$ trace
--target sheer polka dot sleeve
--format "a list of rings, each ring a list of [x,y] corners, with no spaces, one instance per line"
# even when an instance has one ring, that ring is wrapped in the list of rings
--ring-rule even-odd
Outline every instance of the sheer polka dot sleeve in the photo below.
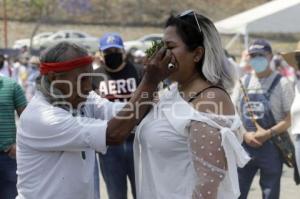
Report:
[[[189,141],[190,149],[193,161],[194,168],[198,178],[196,185],[193,192],[193,199],[198,199],[202,198],[207,199],[213,199],[217,198],[217,191],[220,183],[225,176],[226,170],[226,161],[224,149],[221,145],[221,135],[218,129],[210,126],[206,123],[197,121],[192,121],[189,130]]]

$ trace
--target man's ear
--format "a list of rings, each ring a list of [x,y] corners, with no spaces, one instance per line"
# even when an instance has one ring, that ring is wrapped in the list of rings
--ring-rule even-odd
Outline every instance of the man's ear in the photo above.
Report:
[[[195,53],[194,58],[194,62],[198,63],[196,62],[198,62],[203,58],[204,54],[205,51],[203,47],[197,47],[194,51]]]

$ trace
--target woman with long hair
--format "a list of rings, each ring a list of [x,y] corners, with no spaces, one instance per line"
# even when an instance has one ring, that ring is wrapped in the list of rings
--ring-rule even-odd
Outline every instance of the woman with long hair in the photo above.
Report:
[[[236,136],[241,124],[239,118],[235,113],[229,94],[235,83],[235,72],[228,62],[224,54],[219,35],[212,21],[206,17],[193,11],[187,11],[179,15],[170,17],[166,22],[163,41],[165,48],[171,51],[172,57],[169,65],[170,69],[177,68],[168,79],[176,83],[171,86],[153,107],[137,128],[134,145],[137,198],[142,199],[156,199],[219,198],[231,199],[239,197],[239,189],[237,173],[237,166],[244,166],[250,159],[241,146]]]

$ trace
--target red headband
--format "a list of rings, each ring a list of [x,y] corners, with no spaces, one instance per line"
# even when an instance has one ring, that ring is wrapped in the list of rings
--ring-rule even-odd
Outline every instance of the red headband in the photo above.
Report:
[[[51,71],[56,72],[62,72],[67,71],[84,66],[91,64],[93,62],[93,58],[90,56],[86,56],[84,57],[83,57],[75,59],[69,61],[52,63],[41,63],[40,66],[40,71],[42,75],[44,75]]]

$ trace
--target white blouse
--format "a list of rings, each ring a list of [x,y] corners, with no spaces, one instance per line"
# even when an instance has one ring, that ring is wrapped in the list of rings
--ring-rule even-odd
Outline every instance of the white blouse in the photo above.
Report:
[[[238,198],[240,193],[239,188],[237,170],[237,166],[243,167],[250,159],[240,144],[234,132],[239,129],[241,124],[238,116],[223,116],[212,114],[198,112],[181,97],[176,86],[173,86],[170,91],[164,95],[143,120],[137,128],[134,145],[137,199],[160,199],[217,198],[231,199]],[[210,188],[217,185],[218,189],[217,194]],[[224,161],[224,153],[226,158]]]

